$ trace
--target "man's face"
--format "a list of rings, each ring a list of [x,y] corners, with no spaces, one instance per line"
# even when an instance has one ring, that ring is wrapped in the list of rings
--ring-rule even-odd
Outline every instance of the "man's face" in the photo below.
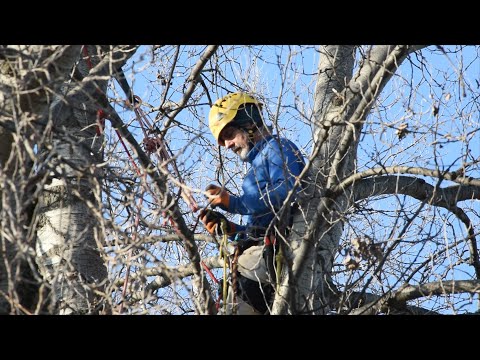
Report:
[[[232,126],[227,126],[220,132],[220,137],[225,143],[225,147],[232,150],[236,154],[240,157],[242,161],[247,161],[247,155],[250,149],[248,142],[248,137],[245,131]]]

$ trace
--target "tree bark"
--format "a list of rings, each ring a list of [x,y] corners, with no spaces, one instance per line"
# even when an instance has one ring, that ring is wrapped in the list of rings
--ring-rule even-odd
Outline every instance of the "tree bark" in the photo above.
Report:
[[[320,59],[314,106],[314,148],[310,159],[311,167],[306,177],[306,185],[298,200],[300,210],[295,216],[288,246],[282,245],[289,273],[284,275],[281,285],[278,289],[272,312],[274,314],[326,314],[329,310],[334,292],[330,290],[329,280],[334,258],[343,229],[341,214],[351,205],[350,189],[346,189],[343,195],[332,201],[328,191],[354,172],[357,147],[364,119],[368,114],[375,98],[412,48],[407,46],[373,46],[354,76],[354,46],[325,46],[320,49]]]
[[[57,160],[55,168],[51,172],[51,181],[45,188],[39,203],[39,223],[36,247],[38,266],[43,277],[52,287],[52,307],[50,312],[64,314],[98,313],[103,310],[107,312],[105,298],[99,295],[104,288],[107,277],[107,271],[97,248],[103,243],[97,223],[96,216],[101,216],[101,170],[95,165],[102,161],[102,140],[97,127],[97,111],[107,104],[106,93],[107,82],[112,74],[112,62],[114,70],[121,67],[134,51],[117,48],[87,46],[82,58],[74,70],[74,78],[78,81],[64,85],[61,96],[57,97],[52,105],[54,133],[51,140],[52,148],[44,150]]]
[[[8,294],[12,295],[13,285],[9,279],[10,277],[8,271],[13,260],[13,245],[4,238],[2,230],[0,237],[1,240],[0,245],[0,314],[8,314],[10,311],[10,303],[5,295]],[[0,127],[0,179],[2,180],[2,184],[0,188],[0,199],[2,199],[0,203],[0,213],[3,214],[3,194],[6,187],[4,183],[7,177],[11,177],[12,171],[8,171],[6,164],[11,152],[13,137],[11,133],[5,128]],[[5,224],[1,224],[2,228]]]
[[[331,46],[321,47],[321,57],[319,65],[319,72],[315,95],[314,122],[314,138],[315,144],[311,160],[311,167],[306,179],[306,186],[298,201],[301,210],[294,215],[293,227],[289,240],[289,246],[283,246],[288,268],[292,268],[290,273],[285,276],[274,303],[272,311],[273,314],[323,313],[326,308],[320,309],[319,301],[325,304],[326,282],[322,277],[331,266],[333,251],[341,235],[342,227],[340,223],[333,224],[328,232],[320,233],[309,226],[312,220],[318,213],[318,208],[323,203],[322,198],[327,182],[329,168],[327,164],[334,153],[343,128],[339,123],[343,103],[331,101],[337,91],[339,93],[344,89],[351,77],[354,61],[354,47]],[[330,222],[333,218],[323,220]]]
[[[1,214],[0,255],[0,313],[30,313],[34,310],[40,283],[35,277],[36,269],[33,261],[34,233],[31,229],[32,219],[32,211],[34,207],[34,185],[30,182],[35,128],[46,116],[52,92],[56,92],[65,78],[65,71],[71,68],[79,53],[80,46],[47,46],[39,45],[23,46],[0,46],[0,161],[1,199],[0,210]]]

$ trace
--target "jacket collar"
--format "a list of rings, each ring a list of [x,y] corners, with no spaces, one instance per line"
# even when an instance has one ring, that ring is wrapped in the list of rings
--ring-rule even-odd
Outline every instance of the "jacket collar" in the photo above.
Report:
[[[253,161],[261,150],[265,147],[266,143],[273,137],[272,135],[268,135],[257,141],[251,150],[247,153],[247,162],[252,163]]]

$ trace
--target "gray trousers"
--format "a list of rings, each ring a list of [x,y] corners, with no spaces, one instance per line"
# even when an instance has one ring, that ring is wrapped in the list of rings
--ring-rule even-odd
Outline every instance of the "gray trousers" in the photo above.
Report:
[[[253,246],[245,250],[238,258],[238,270],[241,275],[256,282],[263,283],[268,283],[268,276],[265,262],[263,258],[263,252],[264,246],[260,245],[258,246]],[[263,315],[256,310],[242,299],[237,296],[233,303],[234,295],[232,287],[229,287],[228,292],[226,310],[223,306],[219,311],[219,314],[231,315],[235,313],[238,315]],[[234,311],[234,306],[237,311]]]

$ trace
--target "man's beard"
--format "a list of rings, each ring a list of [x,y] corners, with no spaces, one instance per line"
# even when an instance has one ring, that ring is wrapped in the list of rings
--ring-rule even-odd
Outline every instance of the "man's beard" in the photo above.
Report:
[[[248,160],[248,154],[250,150],[250,146],[248,144],[247,147],[241,149],[240,153],[238,155],[243,162],[247,162]]]

